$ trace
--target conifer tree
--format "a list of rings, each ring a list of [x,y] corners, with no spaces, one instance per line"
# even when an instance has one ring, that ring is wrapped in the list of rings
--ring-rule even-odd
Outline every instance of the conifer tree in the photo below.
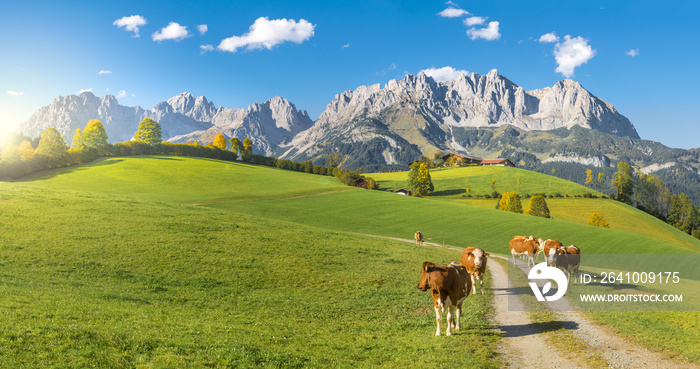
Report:
[[[529,201],[528,206],[524,213],[528,215],[531,215],[546,218],[550,218],[550,212],[546,203],[544,196],[540,195],[536,195],[531,197]]]

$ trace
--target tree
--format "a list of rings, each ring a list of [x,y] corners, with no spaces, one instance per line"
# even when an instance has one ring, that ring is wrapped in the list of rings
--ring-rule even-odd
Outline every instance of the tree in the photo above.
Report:
[[[594,179],[592,174],[592,170],[588,169],[585,173],[586,173],[585,185],[588,186],[592,184],[593,184]]]
[[[609,228],[609,223],[604,219],[603,215],[599,212],[595,212],[590,215],[588,222],[588,225],[591,225],[599,227]]]
[[[231,148],[231,150],[239,156],[241,156],[243,149],[243,145],[241,141],[236,137],[232,137],[229,141]]]
[[[84,148],[84,146],[82,140],[82,136],[81,129],[77,128],[72,140],[71,147],[71,148],[79,150]]]
[[[618,162],[618,171],[616,172],[612,181],[612,185],[615,189],[615,197],[617,200],[631,205],[634,191],[634,180],[630,166],[624,162]]]
[[[225,138],[223,134],[217,134],[214,138],[213,142],[213,146],[214,146],[222,150],[226,150],[227,146],[227,143]]]
[[[82,144],[86,147],[96,149],[102,149],[106,147],[108,138],[104,127],[102,123],[98,120],[90,120],[87,124],[85,128],[82,133]]]
[[[29,160],[34,157],[35,151],[31,144],[28,140],[23,140],[18,147],[18,152],[22,161],[26,161]]]
[[[499,202],[499,209],[505,211],[513,212],[518,213],[523,213],[522,203],[519,195],[515,192],[504,192]]]
[[[162,143],[162,138],[161,127],[158,122],[150,118],[144,118],[140,123],[138,128],[134,135],[134,140],[145,143],[152,146]]]
[[[425,196],[433,192],[434,188],[429,171],[429,166],[425,163],[421,163],[418,169],[416,180],[415,188],[413,190],[415,195],[421,196]]]
[[[605,189],[603,189],[604,180],[603,182],[604,174],[601,172],[599,172],[597,176],[596,189],[597,191],[601,192]]]
[[[410,165],[410,169],[408,175],[407,183],[407,187],[413,191],[417,185],[417,180],[420,167],[420,164],[416,161]]]
[[[524,213],[528,215],[536,216],[546,218],[550,218],[550,212],[547,205],[545,198],[541,195],[536,195],[531,197],[529,201],[528,206]]]
[[[54,127],[49,127],[43,132],[37,148],[35,153],[55,158],[62,158],[66,153],[68,148],[66,142],[58,131]]]
[[[249,138],[245,138],[243,142],[243,149],[241,155],[243,160],[246,161],[251,161],[253,153],[253,147],[252,142]]]

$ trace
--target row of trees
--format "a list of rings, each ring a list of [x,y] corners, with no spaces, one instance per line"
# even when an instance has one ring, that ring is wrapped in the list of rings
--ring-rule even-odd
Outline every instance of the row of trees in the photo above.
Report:
[[[228,150],[223,150],[212,145],[202,146],[197,143],[191,144],[181,144],[163,143],[160,125],[155,121],[146,117],[140,124],[134,135],[134,140],[120,143],[109,144],[107,134],[102,123],[98,120],[90,120],[84,129],[76,129],[70,148],[59,132],[54,127],[47,128],[35,144],[28,138],[24,138],[18,145],[11,144],[4,148],[0,156],[0,178],[9,179],[18,178],[41,170],[68,166],[85,163],[93,160],[100,156],[126,156],[150,154],[158,154],[192,156],[226,160],[237,160],[238,154]],[[252,157],[252,147],[249,151]]]
[[[695,237],[700,239],[700,208],[692,204],[688,196],[683,193],[677,195],[672,193],[659,177],[644,173],[639,170],[633,171],[629,164],[622,162],[618,162],[617,171],[612,180],[612,184],[614,192],[613,197],[617,200],[636,207],[650,214]]]
[[[290,170],[322,175],[337,176],[342,183],[352,186],[360,184],[369,190],[378,188],[374,180],[361,174],[361,169],[357,171],[343,170],[340,166],[342,159],[339,153],[329,154],[326,159],[328,166],[314,165],[311,161],[299,162],[254,154],[252,141],[248,138],[241,140],[236,137],[226,140],[224,134],[217,134],[212,143],[204,146],[198,142],[182,144],[162,142],[162,133],[159,123],[150,118],[145,118],[140,124],[131,141],[109,144],[107,134],[102,123],[98,120],[90,120],[84,129],[77,129],[69,148],[61,134],[53,127],[46,129],[39,140],[34,142],[25,137],[18,145],[12,144],[3,149],[0,155],[0,178],[11,179],[21,177],[37,171],[86,163],[100,156],[126,156],[155,154],[191,156],[233,161],[239,158],[244,161]]]

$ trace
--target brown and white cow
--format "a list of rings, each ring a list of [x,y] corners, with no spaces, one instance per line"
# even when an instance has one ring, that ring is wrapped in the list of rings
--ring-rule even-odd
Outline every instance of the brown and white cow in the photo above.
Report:
[[[573,245],[565,248],[561,247],[556,249],[552,254],[551,261],[552,259],[552,266],[561,269],[567,276],[567,280],[569,284],[572,273],[574,277],[574,284],[577,284],[577,278],[579,273],[580,259],[580,250],[577,246]]]
[[[550,250],[559,248],[564,246],[562,243],[556,240],[547,239],[546,241],[541,239],[539,239],[538,251],[536,255],[535,262],[536,262],[539,255],[541,252],[543,254],[547,265],[551,265]]]
[[[465,267],[470,275],[472,287],[472,293],[476,293],[476,280],[480,281],[481,294],[484,294],[483,285],[483,278],[488,258],[490,254],[485,252],[479,248],[470,246],[463,250],[460,260],[461,265]]]
[[[527,265],[529,266],[531,262],[533,266],[535,265],[534,261],[534,257],[538,249],[538,242],[532,236],[528,237],[520,236],[515,236],[509,243],[512,256],[513,256],[513,262],[516,263],[515,256],[518,255],[527,255]]]
[[[446,336],[452,335],[452,329],[456,330],[460,330],[460,318],[462,302],[469,294],[472,287],[470,277],[465,267],[455,264],[451,264],[443,266],[437,266],[431,262],[427,261],[423,263],[420,282],[417,287],[422,291],[431,290],[436,317],[437,325],[436,335],[439,336],[441,333],[442,310],[448,309],[447,318],[447,325]]]
[[[421,245],[423,244],[423,240],[424,238],[422,232],[418,231],[416,231],[414,235],[415,240],[416,244]]]

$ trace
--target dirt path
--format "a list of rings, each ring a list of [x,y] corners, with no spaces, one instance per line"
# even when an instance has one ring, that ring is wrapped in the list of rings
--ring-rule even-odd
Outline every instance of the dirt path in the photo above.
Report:
[[[500,331],[502,338],[502,345],[499,350],[509,367],[516,368],[586,368],[585,363],[569,358],[569,353],[562,353],[547,342],[548,333],[541,325],[531,322],[529,312],[515,308],[509,309],[509,298],[511,303],[519,304],[517,297],[513,300],[508,285],[508,275],[503,266],[496,262],[490,262],[488,267],[492,280],[492,288],[494,292],[494,323]],[[557,311],[553,313],[557,320],[590,350],[599,354],[608,364],[608,368],[700,369],[700,365],[676,361],[663,355],[627,341],[611,332],[608,328],[595,324],[582,313],[571,309],[563,309],[569,311]],[[414,240],[354,233],[360,235],[414,243]],[[442,246],[436,243],[424,242],[424,246],[445,248],[461,252],[462,249]],[[492,255],[496,257],[511,262],[508,258]]]

